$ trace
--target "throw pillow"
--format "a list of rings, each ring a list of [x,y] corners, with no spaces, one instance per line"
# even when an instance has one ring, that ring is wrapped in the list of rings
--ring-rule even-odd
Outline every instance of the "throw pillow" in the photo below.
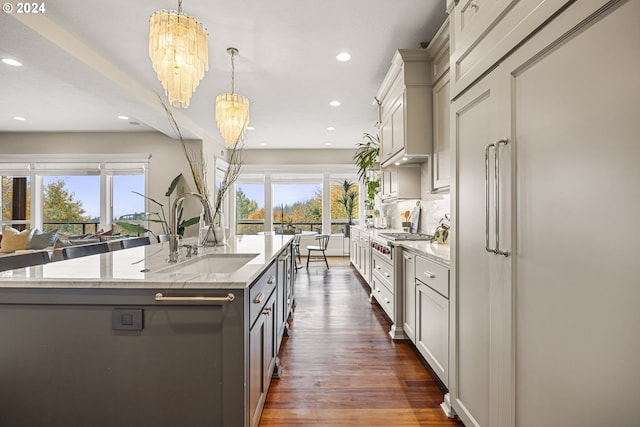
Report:
[[[27,246],[33,231],[32,229],[28,229],[20,231],[11,227],[5,227],[3,231],[3,238],[0,242],[0,252],[4,253],[13,252],[17,250],[23,250],[27,249]]]
[[[49,232],[42,232],[36,228],[27,246],[27,249],[44,249],[53,246],[58,234],[57,229]]]

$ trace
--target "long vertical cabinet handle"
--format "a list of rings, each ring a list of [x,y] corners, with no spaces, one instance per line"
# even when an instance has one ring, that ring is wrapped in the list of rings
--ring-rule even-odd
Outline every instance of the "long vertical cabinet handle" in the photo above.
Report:
[[[495,180],[494,184],[495,188],[494,204],[495,208],[495,249],[492,251],[497,255],[509,256],[509,252],[500,250],[500,230],[499,226],[500,204],[500,144],[507,146],[508,142],[507,137],[494,142],[495,149],[494,164]]]
[[[489,157],[490,151],[493,147],[495,154],[496,144],[494,143],[489,143],[485,148],[485,250],[490,253],[496,253],[494,249],[490,248],[490,244],[489,240],[490,236],[490,210],[489,206],[490,202],[489,162]]]

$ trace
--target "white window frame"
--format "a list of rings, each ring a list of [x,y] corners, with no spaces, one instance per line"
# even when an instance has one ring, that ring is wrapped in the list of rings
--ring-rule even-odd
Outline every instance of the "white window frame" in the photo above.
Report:
[[[139,154],[78,154],[4,155],[0,163],[0,177],[9,175],[30,177],[31,189],[31,211],[30,220],[25,221],[32,228],[43,228],[43,177],[59,175],[100,175],[100,222],[99,227],[106,230],[112,228],[113,214],[112,210],[113,206],[113,176],[116,175],[136,172],[144,175],[145,189],[145,195],[149,191],[148,166],[151,155],[147,153]],[[145,211],[148,209],[145,201]],[[20,165],[22,170],[15,166]]]

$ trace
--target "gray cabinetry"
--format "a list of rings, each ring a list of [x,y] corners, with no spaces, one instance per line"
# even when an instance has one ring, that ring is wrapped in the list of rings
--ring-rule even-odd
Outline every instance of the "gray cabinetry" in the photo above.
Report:
[[[408,338],[415,343],[416,337],[416,292],[415,259],[415,254],[403,250],[403,266],[402,270],[404,289],[404,304],[403,329]]]
[[[447,387],[449,383],[449,290],[449,270],[445,267],[435,263],[421,256],[416,256],[415,284],[416,290],[416,332],[415,344],[419,351]]]
[[[189,426],[258,426],[265,398],[277,361],[277,351],[293,296],[290,278],[290,244],[278,251],[250,285],[240,284],[235,288],[216,289],[160,284],[154,282],[132,283],[111,282],[106,286],[92,288],[58,282],[52,288],[0,286],[0,358],[3,362],[0,386],[0,426],[35,426],[40,425],[110,427],[118,425]]]
[[[637,405],[640,377],[636,359],[640,349],[638,329],[623,326],[640,323],[637,306],[640,296],[637,240],[627,237],[640,235],[638,212],[637,185],[640,181],[638,140],[640,125],[635,114],[640,108],[640,87],[635,83],[640,61],[640,50],[623,48],[633,40],[640,40],[640,1],[575,1],[513,51],[501,51],[493,44],[471,56],[478,58],[492,57],[494,50],[505,56],[487,75],[463,91],[452,103],[452,133],[458,170],[453,174],[452,235],[452,301],[455,308],[450,389],[452,406],[466,425],[499,427],[637,425],[640,418]],[[616,222],[625,226],[608,227],[595,206],[615,206]],[[510,9],[515,11],[518,5],[542,4],[532,15],[565,2],[519,1]],[[596,242],[584,231],[594,226],[607,230],[607,237]],[[464,70],[465,49],[453,56],[452,69]],[[489,199],[482,197],[488,177]],[[604,78],[615,67],[615,78]],[[519,32],[522,28],[509,26],[510,32]],[[550,222],[549,214],[562,213]],[[460,84],[465,77],[461,74],[455,84]],[[603,387],[615,392],[602,394]],[[494,30],[480,32],[490,36]],[[575,268],[584,265],[598,268]]]

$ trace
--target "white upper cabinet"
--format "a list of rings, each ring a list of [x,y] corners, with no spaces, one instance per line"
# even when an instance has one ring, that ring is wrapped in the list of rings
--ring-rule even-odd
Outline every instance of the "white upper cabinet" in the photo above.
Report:
[[[508,53],[522,42],[533,32],[569,2],[568,0],[459,0],[452,11],[451,50],[451,70],[452,98],[456,97],[467,87],[479,78]],[[451,8],[453,2],[448,2]]]
[[[380,130],[381,142],[381,167],[389,166],[404,157],[414,160],[424,161],[432,152],[432,81],[430,69],[430,58],[426,49],[400,49],[395,54],[391,62],[391,66],[375,98],[380,102],[381,116]]]
[[[449,46],[449,24],[448,19],[436,34],[427,49],[432,59],[431,68],[434,84],[432,92],[433,116],[432,124],[433,142],[431,169],[433,174],[432,179],[432,191],[448,189],[450,185],[452,164],[450,133],[450,87],[449,64],[450,51]]]

